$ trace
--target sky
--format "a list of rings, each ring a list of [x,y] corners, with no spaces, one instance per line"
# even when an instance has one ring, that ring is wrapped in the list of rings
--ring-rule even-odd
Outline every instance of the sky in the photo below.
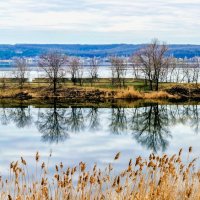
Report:
[[[0,0],[0,44],[30,43],[49,43],[80,44],[100,44],[123,43],[136,44],[149,42],[151,39],[156,38],[169,44],[200,44],[200,0]]]

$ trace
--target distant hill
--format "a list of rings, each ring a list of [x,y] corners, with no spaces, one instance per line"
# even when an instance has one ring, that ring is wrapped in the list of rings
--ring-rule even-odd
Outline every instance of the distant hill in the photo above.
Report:
[[[41,55],[43,53],[47,52],[51,50],[56,50],[61,51],[69,55],[87,57],[94,57],[92,56],[100,57],[104,57],[113,55],[117,55],[122,56],[122,55],[127,56],[132,54],[136,51],[144,46],[144,45],[121,44],[101,45],[87,45],[71,44],[73,45],[67,44],[17,44],[15,45],[0,45],[0,59],[10,59],[10,58],[18,56],[23,57],[33,57]],[[200,45],[170,45],[169,48],[168,54],[179,58],[183,58],[185,57],[190,58],[196,56],[200,56]]]

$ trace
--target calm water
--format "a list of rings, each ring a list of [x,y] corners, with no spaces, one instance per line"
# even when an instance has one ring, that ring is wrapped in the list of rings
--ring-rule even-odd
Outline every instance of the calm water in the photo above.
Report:
[[[52,157],[50,160],[50,167],[52,168],[61,161],[67,166],[72,166],[76,165],[81,161],[85,161],[89,166],[95,163],[102,167],[111,162],[116,153],[120,151],[123,154],[120,160],[116,165],[116,169],[120,169],[128,165],[129,158],[134,158],[139,155],[147,157],[151,151],[160,154],[165,152],[171,154],[177,153],[182,146],[186,151],[190,145],[194,148],[193,156],[198,157],[200,154],[199,142],[200,143],[200,105],[161,105],[155,104],[134,108],[115,107],[111,108],[94,108],[68,107],[62,108],[56,103],[47,108],[39,108],[31,106],[22,106],[11,108],[1,104],[0,113],[0,175],[8,174],[8,167],[10,162],[18,159],[22,156],[28,160],[29,166],[35,167],[34,156],[37,150],[39,151],[44,161],[47,161],[49,153],[52,152]]]
[[[192,77],[194,76],[194,72],[195,68],[189,68],[188,72],[187,69],[185,72],[185,68],[178,68],[174,70],[175,69],[170,68],[168,71],[168,73],[167,77],[163,80],[160,81],[176,82],[180,82],[178,83],[185,82],[195,82]],[[41,68],[35,67],[30,67],[30,71],[28,71],[25,75],[29,80],[30,81],[34,80],[36,78],[42,78],[47,77],[45,72],[40,69]],[[111,78],[112,76],[112,72],[110,67],[108,66],[100,66],[98,72],[98,77],[101,78]],[[1,66],[0,69],[0,79],[1,77],[5,77],[9,78],[14,76],[13,72],[15,69],[11,67],[5,66]],[[125,77],[127,78],[131,78],[135,77],[135,73],[136,73],[138,78],[144,78],[144,75],[141,70],[137,70],[135,71],[130,67],[128,67],[126,73]],[[83,78],[87,78],[90,77],[89,72],[89,67],[84,67],[83,70]],[[66,73],[65,77],[67,78],[71,78],[70,72],[69,74],[66,69]],[[200,82],[200,78],[198,78],[199,83]]]

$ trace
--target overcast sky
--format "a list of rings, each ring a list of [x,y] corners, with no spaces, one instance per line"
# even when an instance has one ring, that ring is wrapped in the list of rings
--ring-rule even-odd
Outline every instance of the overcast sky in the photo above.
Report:
[[[170,44],[175,43],[181,43],[200,44],[200,0],[0,0],[0,43],[77,43],[86,43],[90,44],[99,43],[147,43],[153,38],[157,38]]]

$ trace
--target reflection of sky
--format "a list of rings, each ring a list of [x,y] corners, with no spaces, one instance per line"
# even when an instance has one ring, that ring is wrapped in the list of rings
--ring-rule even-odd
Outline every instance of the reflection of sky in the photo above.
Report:
[[[22,156],[26,159],[31,167],[34,167],[34,156],[37,150],[46,162],[51,149],[53,155],[50,162],[50,167],[54,167],[55,164],[62,161],[65,166],[72,166],[77,165],[80,161],[84,161],[90,166],[97,162],[99,166],[102,166],[113,161],[115,154],[120,151],[122,154],[120,161],[117,163],[116,168],[119,169],[126,167],[130,158],[135,159],[136,156],[141,155],[147,157],[151,151],[137,143],[138,142],[134,139],[128,126],[127,131],[122,131],[121,134],[112,134],[109,127],[112,117],[112,109],[98,109],[100,127],[96,130],[89,130],[89,117],[86,117],[90,109],[82,109],[85,122],[85,128],[78,133],[68,130],[69,137],[64,141],[57,143],[42,142],[41,138],[42,134],[38,130],[35,123],[38,118],[38,109],[30,107],[30,112],[32,116],[32,123],[22,128],[17,128],[15,122],[11,120],[7,125],[1,125],[0,132],[0,174],[6,174],[8,171],[8,167],[10,162],[18,159]],[[187,152],[188,146],[193,146],[194,150],[194,156],[198,157],[200,152],[199,148],[200,134],[194,133],[194,129],[188,121],[185,121],[184,124],[180,122],[172,123],[169,129],[171,133],[172,137],[167,138],[169,142],[169,145],[166,152],[172,154],[177,153],[182,146]],[[134,110],[134,109],[125,109],[125,113],[128,121]],[[48,109],[40,109],[40,111],[45,113]],[[66,116],[71,113],[68,107]],[[14,109],[7,109],[8,113]],[[2,107],[0,110],[0,115],[2,115]],[[142,114],[142,109],[139,110]]]

